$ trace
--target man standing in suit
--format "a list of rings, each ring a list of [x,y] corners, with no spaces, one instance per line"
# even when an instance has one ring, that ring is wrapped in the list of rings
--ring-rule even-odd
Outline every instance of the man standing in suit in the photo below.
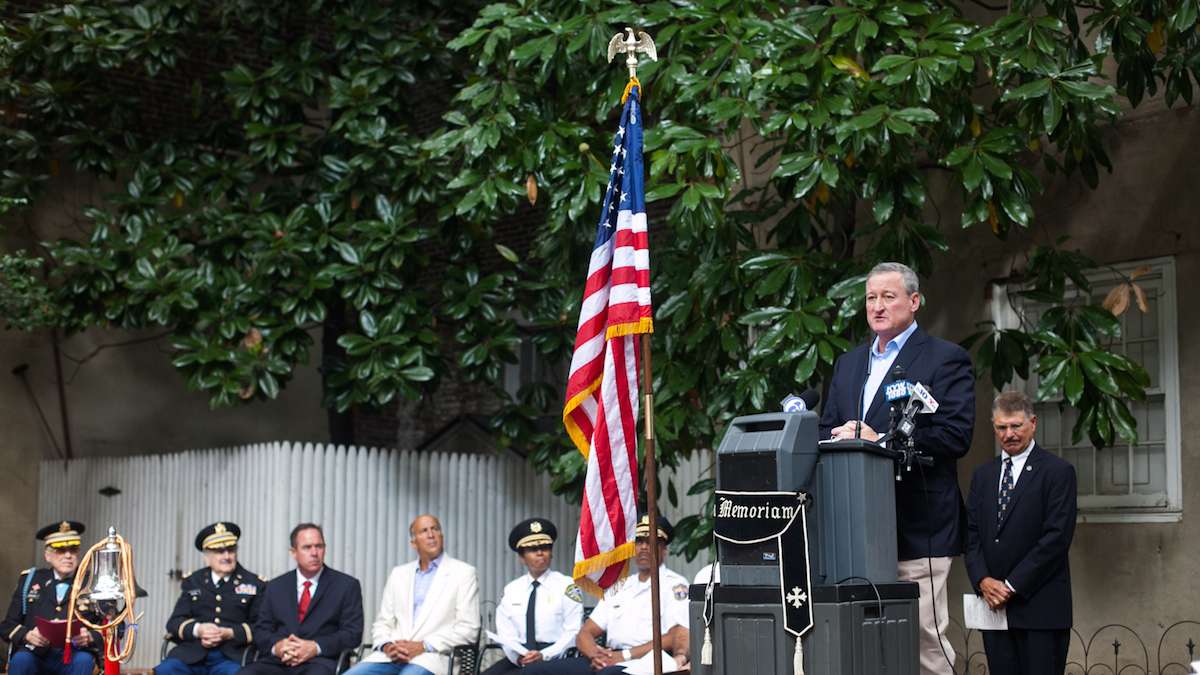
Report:
[[[517,524],[510,533],[508,541],[510,549],[516,553],[527,572],[505,586],[496,614],[496,631],[503,642],[522,645],[527,651],[519,653],[507,644],[501,644],[505,657],[484,671],[484,675],[499,675],[516,671],[531,664],[560,658],[574,643],[582,622],[582,592],[570,577],[551,569],[552,549],[558,532],[553,523],[543,518],[530,518]]]
[[[195,547],[203,553],[206,565],[192,573],[183,581],[181,594],[167,623],[167,632],[178,644],[154,670],[156,675],[235,675],[253,639],[253,626],[257,618],[259,603],[267,583],[240,565],[236,556],[241,529],[232,522],[217,522],[202,529],[195,538]]]
[[[1006,609],[1008,631],[982,631],[990,672],[994,675],[1061,675],[1065,669],[1073,618],[1068,553],[1075,529],[1077,505],[1076,474],[1073,465],[1039,447],[1033,439],[1038,422],[1028,397],[1018,392],[1004,392],[995,399],[993,407],[993,428],[1003,451],[997,458],[974,471],[969,495],[966,564],[972,585],[993,610]]]
[[[454,646],[476,643],[480,628],[477,574],[473,566],[444,554],[444,534],[438,518],[427,514],[416,517],[410,526],[411,545],[418,555],[418,560],[393,568],[386,583],[378,615],[372,627],[373,651],[345,675],[448,675],[448,655]]]
[[[30,568],[21,574],[4,619],[0,626],[0,632],[14,646],[8,670],[11,675],[91,675],[97,660],[94,650],[100,645],[100,635],[91,631],[83,631],[71,639],[72,648],[68,663],[64,664],[65,639],[63,644],[54,644],[38,630],[37,620],[66,620],[69,592],[80,561],[80,536],[85,529],[84,525],[75,521],[63,521],[46,526],[37,532],[37,539],[45,541],[44,556],[49,568]]]
[[[923,384],[940,405],[935,413],[918,415],[913,438],[916,450],[932,458],[932,467],[917,466],[895,485],[898,550],[898,579],[919,583],[920,657],[922,675],[951,675],[954,652],[945,635],[949,620],[946,586],[953,557],[961,554],[966,519],[957,479],[956,461],[968,452],[974,428],[974,377],[968,353],[956,344],[926,334],[917,324],[914,317],[921,305],[918,276],[907,266],[888,261],[875,266],[868,274],[865,297],[867,319],[874,338],[870,344],[859,346],[837,359],[820,421],[821,438],[878,440],[889,426],[889,412],[884,393],[896,365],[903,367],[908,381]]]
[[[362,639],[364,621],[361,590],[359,580],[324,565],[326,546],[321,527],[312,523],[301,523],[292,530],[290,552],[297,565],[296,570],[282,574],[268,583],[254,628],[255,641],[268,651],[257,661],[241,669],[238,675],[333,675],[340,652],[358,647]]]

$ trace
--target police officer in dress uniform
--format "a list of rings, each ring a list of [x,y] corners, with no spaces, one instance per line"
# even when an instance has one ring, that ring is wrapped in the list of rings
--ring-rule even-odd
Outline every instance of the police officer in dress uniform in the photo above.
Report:
[[[195,547],[203,552],[206,564],[183,580],[182,592],[166,625],[167,634],[179,644],[170,651],[167,658],[155,668],[156,675],[233,675],[240,667],[244,653],[254,641],[252,627],[257,617],[260,598],[267,583],[237,562],[237,548],[241,530],[235,523],[218,522],[201,529],[195,540]]]
[[[21,574],[0,630],[12,646],[8,672],[12,675],[91,675],[97,660],[94,651],[100,644],[100,636],[93,631],[83,631],[72,638],[69,663],[63,664],[65,643],[53,645],[37,626],[37,619],[63,621],[67,619],[69,594],[80,560],[80,534],[85,531],[84,525],[75,521],[62,521],[46,526],[37,532],[37,539],[45,541],[44,556],[49,568],[30,568]]]
[[[567,649],[573,646],[582,621],[582,591],[568,576],[550,569],[553,545],[557,537],[556,526],[548,520],[534,517],[517,524],[510,533],[508,543],[528,572],[505,586],[496,614],[496,631],[503,642],[520,644],[529,651],[521,654],[505,644],[502,648],[506,657],[484,671],[484,675],[498,675],[518,670],[531,664],[561,658]]]
[[[536,664],[526,669],[529,675],[587,675],[594,672],[607,675],[625,672],[620,663],[645,657],[651,652],[653,635],[651,581],[652,561],[649,541],[650,527],[648,516],[642,514],[635,530],[636,571],[609,589],[582,626],[576,641],[581,657]],[[673,533],[673,527],[665,517],[660,515],[658,519],[660,602],[663,649],[674,656],[677,666],[688,661],[688,579],[664,566],[668,543]],[[602,633],[606,634],[606,647],[598,646],[597,639]],[[673,671],[668,657],[665,672]]]

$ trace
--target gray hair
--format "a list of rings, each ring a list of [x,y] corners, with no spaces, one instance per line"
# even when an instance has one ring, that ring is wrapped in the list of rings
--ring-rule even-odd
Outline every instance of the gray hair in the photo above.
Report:
[[[867,275],[868,279],[879,274],[892,273],[900,273],[905,289],[908,294],[919,293],[919,279],[915,272],[908,266],[898,262],[881,262],[873,267]]]
[[[1020,412],[1024,413],[1027,418],[1031,419],[1035,416],[1032,401],[1025,393],[1018,391],[1007,391],[999,394],[994,398],[992,409],[994,416],[997,412],[1009,414],[1014,414]]]

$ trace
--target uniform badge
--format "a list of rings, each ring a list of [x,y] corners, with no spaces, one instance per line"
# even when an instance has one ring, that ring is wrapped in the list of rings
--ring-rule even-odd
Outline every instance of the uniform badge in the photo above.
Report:
[[[679,584],[675,586],[674,585],[673,590],[674,596],[676,600],[686,600],[688,597],[688,587],[684,584]]]
[[[583,595],[582,590],[577,584],[571,583],[565,590],[564,595],[577,603],[583,603]]]
[[[246,584],[241,584],[235,587],[235,594],[242,595],[257,595],[257,586],[248,583]]]
[[[27,602],[30,603],[36,602],[40,596],[41,585],[36,583],[29,588],[27,595]]]
[[[197,589],[190,589],[185,592],[191,597],[192,601],[198,600],[201,594],[201,591]]]

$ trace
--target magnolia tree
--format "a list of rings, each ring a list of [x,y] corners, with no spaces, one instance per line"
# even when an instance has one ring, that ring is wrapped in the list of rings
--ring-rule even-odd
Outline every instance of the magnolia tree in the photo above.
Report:
[[[654,212],[655,388],[660,460],[669,467],[698,448],[712,448],[732,414],[766,408],[788,391],[821,384],[836,357],[862,335],[863,274],[877,260],[904,260],[925,274],[952,256],[944,234],[953,227],[982,227],[1001,239],[1032,223],[1043,176],[1078,175],[1095,187],[1109,164],[1102,133],[1123,109],[1163,90],[1167,102],[1191,101],[1196,62],[1196,0],[1173,3],[1016,1],[1009,6],[864,0],[822,4],[706,0],[615,6],[598,1],[532,0],[496,3],[290,3],[269,7],[231,1],[146,0],[137,5],[67,4],[6,21],[0,88],[3,193],[38,200],[59,161],[119,187],[80,214],[80,236],[47,243],[36,251],[50,271],[46,285],[21,290],[49,297],[41,326],[155,328],[170,333],[175,366],[217,406],[274,397],[313,349],[312,328],[323,328],[325,405],[340,411],[426,396],[451,372],[494,389],[497,438],[523,448],[563,493],[577,492],[584,464],[557,426],[538,423],[561,410],[563,381],[531,382],[511,396],[499,386],[524,332],[549,364],[568,360],[624,75],[599,61],[610,36],[629,25],[652,33],[662,59],[638,70],[647,99],[648,200]],[[1062,241],[1040,241],[1008,281],[1013,291],[1050,307],[1036,323],[1002,331],[988,325],[971,340],[978,368],[998,387],[1037,371],[1041,397],[1060,396],[1081,413],[1073,434],[1102,447],[1137,435],[1126,400],[1144,397],[1146,372],[1108,348],[1118,337],[1117,313],[1136,309],[1141,290],[1131,277],[1101,307],[1088,300],[1087,260]],[[531,206],[538,224],[532,245],[517,252],[494,236],[496,223]],[[184,119],[146,119],[164,94],[142,84],[167,73],[191,80],[172,109],[188,112]],[[709,519],[694,515],[680,524],[679,543],[690,556],[708,543]],[[667,493],[711,491],[712,480],[667,488]],[[958,194],[933,205],[933,178]]]

